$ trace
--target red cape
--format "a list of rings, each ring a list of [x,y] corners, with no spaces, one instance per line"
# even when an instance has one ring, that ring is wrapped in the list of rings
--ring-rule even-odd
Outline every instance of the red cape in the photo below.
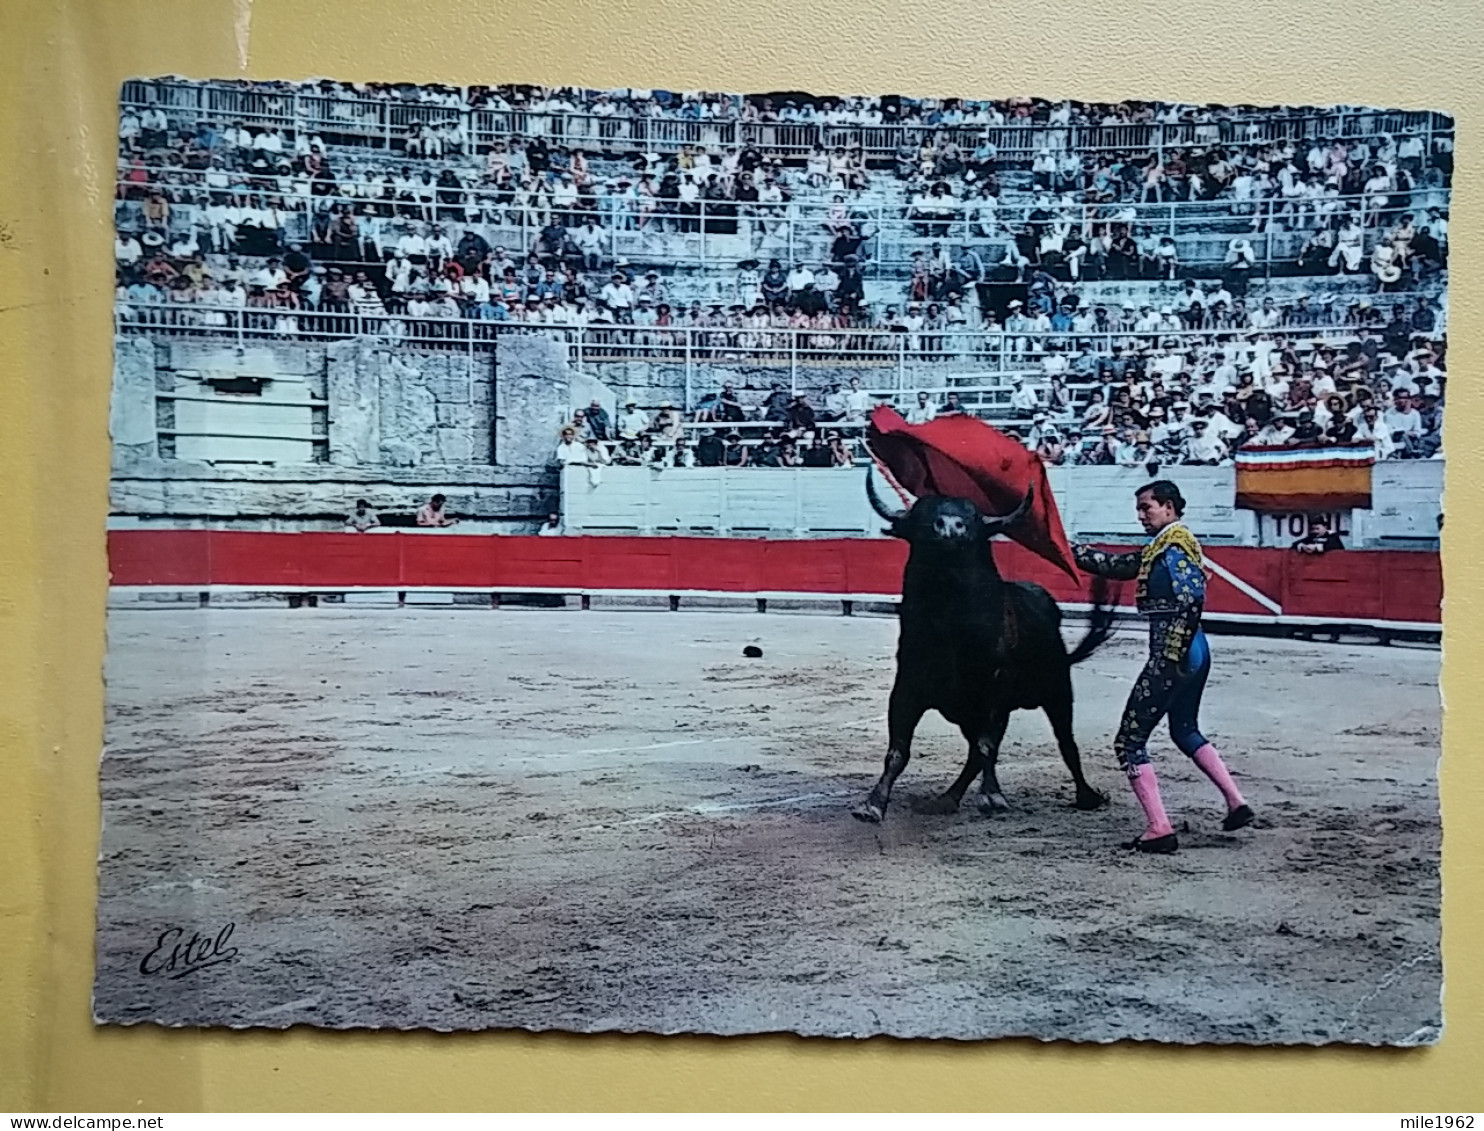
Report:
[[[867,433],[869,449],[901,487],[917,496],[936,495],[970,499],[987,515],[1007,514],[1019,504],[1029,487],[1035,489],[1034,505],[1023,521],[1007,532],[1007,536],[1065,571],[1073,580],[1080,580],[1042,461],[1018,440],[999,431],[978,418],[962,414],[946,415],[922,425],[909,424],[894,409],[881,405],[872,412]]]

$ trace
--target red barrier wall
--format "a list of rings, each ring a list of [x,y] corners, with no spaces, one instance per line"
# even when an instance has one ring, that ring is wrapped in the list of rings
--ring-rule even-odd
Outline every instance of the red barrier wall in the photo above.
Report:
[[[899,592],[906,545],[887,539],[788,540],[638,537],[523,537],[409,533],[352,534],[126,530],[108,533],[112,584],[132,586],[261,585],[264,589],[357,587],[414,588],[436,586],[588,590],[710,591],[827,594],[889,594]],[[1222,547],[1210,551],[1215,562],[1281,606],[1285,616],[1337,618],[1352,622],[1441,622],[1442,579],[1439,555],[1427,552],[1350,550],[1314,558],[1281,549]],[[1086,601],[1087,588],[1014,543],[1000,541],[994,551],[1003,574],[1044,584],[1059,601]],[[1273,611],[1219,576],[1211,577],[1207,606],[1212,613],[1270,616]],[[1127,585],[1121,601],[1132,603],[1132,585]]]

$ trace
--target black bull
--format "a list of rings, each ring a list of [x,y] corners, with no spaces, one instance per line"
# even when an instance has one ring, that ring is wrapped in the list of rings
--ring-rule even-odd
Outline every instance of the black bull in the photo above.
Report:
[[[1110,636],[1113,618],[1102,582],[1094,582],[1092,622],[1085,638],[1069,654],[1061,635],[1061,610],[1046,589],[1027,582],[1003,582],[994,563],[989,540],[1022,519],[1032,503],[1031,491],[1012,514],[990,518],[965,498],[922,497],[907,510],[890,510],[879,498],[868,475],[866,487],[873,508],[890,524],[884,533],[906,540],[911,548],[903,580],[896,676],[888,707],[888,747],[884,772],[866,800],[851,812],[862,821],[879,822],[884,817],[895,781],[908,764],[914,731],[925,712],[935,709],[962,732],[968,744],[967,764],[955,782],[941,796],[915,806],[920,812],[955,812],[966,790],[982,773],[981,812],[1009,809],[995,774],[999,748],[1013,709],[1044,709],[1076,788],[1076,807],[1085,810],[1099,808],[1108,798],[1086,782],[1073,732],[1072,666],[1090,655]]]

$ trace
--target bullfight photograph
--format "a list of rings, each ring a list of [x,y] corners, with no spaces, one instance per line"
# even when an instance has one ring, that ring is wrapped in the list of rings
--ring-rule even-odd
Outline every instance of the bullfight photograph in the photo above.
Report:
[[[160,79],[125,82],[119,100],[107,691],[93,1016],[99,1025],[676,1033],[1305,1045],[1430,1045],[1444,1034],[1438,774],[1452,118],[1426,110],[639,89]]]

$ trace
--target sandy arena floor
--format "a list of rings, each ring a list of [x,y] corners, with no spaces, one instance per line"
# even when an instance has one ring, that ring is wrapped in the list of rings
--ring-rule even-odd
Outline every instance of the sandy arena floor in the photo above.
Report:
[[[1256,828],[1221,834],[1219,794],[1159,735],[1153,749],[1183,850],[1169,859],[1114,850],[1142,827],[1135,802],[1111,760],[1111,733],[1142,655],[1140,628],[1130,627],[1076,671],[1077,731],[1092,782],[1113,796],[1103,811],[1079,813],[1044,716],[1014,716],[999,773],[1015,812],[1001,817],[914,815],[907,802],[945,787],[962,765],[961,738],[937,716],[927,718],[885,824],[864,827],[847,814],[879,774],[897,623],[890,618],[726,611],[360,609],[111,611],[96,1013],[101,1021],[204,1025],[685,1031],[1246,1042],[1421,1042],[1436,1039],[1440,1017],[1437,650],[1218,638],[1204,721],[1260,814]],[[232,961],[143,975],[139,967],[171,926],[213,935],[230,922]]]

